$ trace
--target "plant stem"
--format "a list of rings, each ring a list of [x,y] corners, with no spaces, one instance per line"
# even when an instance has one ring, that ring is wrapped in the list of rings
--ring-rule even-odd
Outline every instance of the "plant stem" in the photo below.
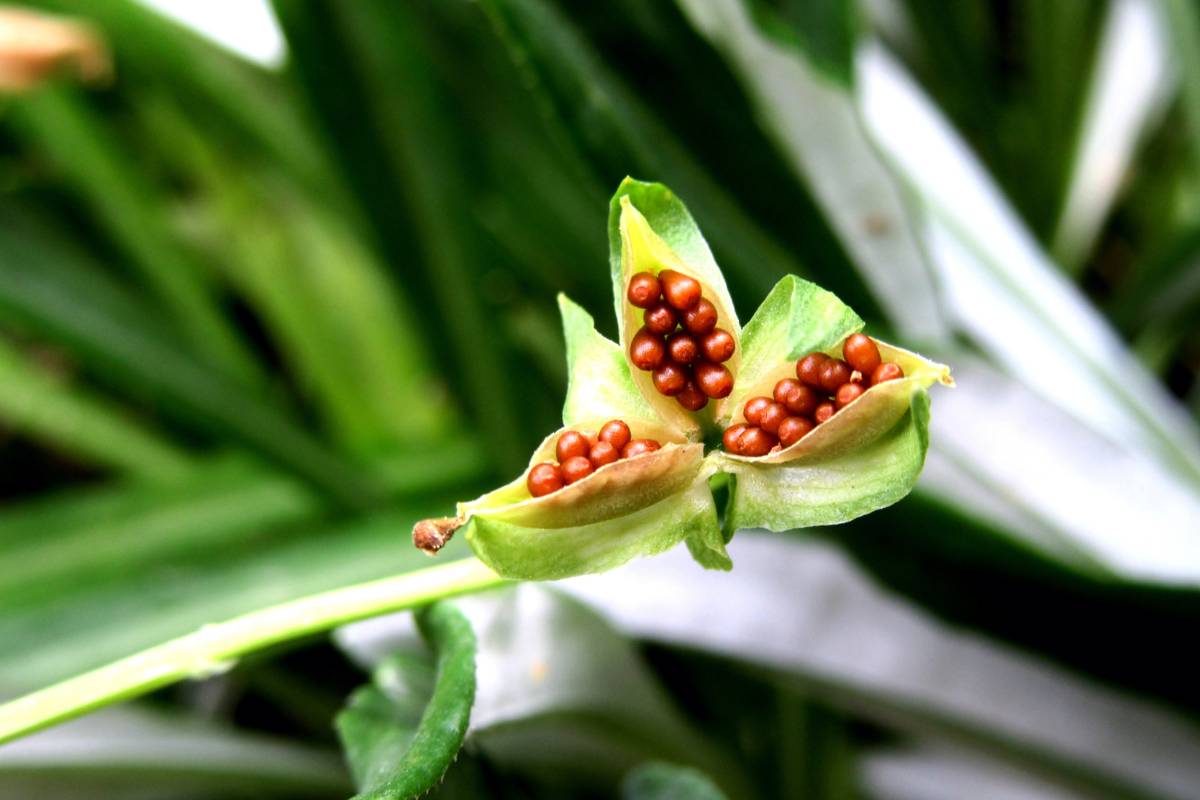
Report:
[[[206,625],[186,635],[0,705],[0,743],[123,700],[131,699],[183,679],[209,677],[231,668],[241,656],[266,647],[368,617],[422,605],[451,596],[480,591],[506,582],[474,557],[404,574],[324,592],[255,611],[216,624]]]

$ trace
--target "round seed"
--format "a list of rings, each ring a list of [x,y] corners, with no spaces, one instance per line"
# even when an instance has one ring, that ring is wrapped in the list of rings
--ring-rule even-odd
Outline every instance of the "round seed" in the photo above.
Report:
[[[682,392],[675,396],[677,402],[689,411],[697,411],[703,408],[708,402],[708,398],[701,390],[694,379],[690,379]]]
[[[902,378],[904,375],[903,369],[896,363],[889,362],[880,364],[871,374],[871,385],[873,386],[886,381]]]
[[[695,279],[673,270],[662,270],[658,275],[662,290],[663,296],[670,305],[678,310],[685,311],[696,306],[700,300],[702,291],[699,283]]]
[[[847,338],[843,344],[843,356],[852,368],[868,376],[881,362],[880,353],[874,341],[869,337],[861,333],[855,333]]]
[[[631,440],[631,432],[627,424],[620,420],[612,420],[604,424],[600,430],[598,436],[598,440],[610,443],[618,452]]]
[[[777,434],[779,426],[788,416],[788,412],[786,408],[783,404],[776,402],[772,402],[765,407],[759,417],[759,427],[773,435]]]
[[[840,386],[850,380],[851,370],[848,364],[840,359],[829,359],[821,368],[819,372],[819,379],[821,388],[832,395]]]
[[[743,415],[747,422],[752,426],[759,426],[763,410],[771,404],[772,400],[764,396],[757,396],[749,400],[746,404],[743,410]]]
[[[684,390],[688,379],[688,371],[672,361],[668,360],[663,362],[661,366],[653,372],[653,381],[656,389],[665,396],[675,396]]]
[[[586,456],[590,448],[587,437],[582,433],[575,431],[565,431],[558,439],[556,445],[556,452],[557,460],[561,464],[573,457]]]
[[[768,454],[777,443],[775,436],[758,427],[749,427],[743,432],[738,441],[741,455],[747,456],[758,457]]]
[[[701,391],[710,398],[724,398],[731,393],[733,385],[733,377],[729,370],[722,365],[706,362],[698,362],[694,367],[695,380]]]
[[[657,302],[661,293],[661,287],[659,279],[649,272],[639,272],[631,277],[627,291],[627,298],[632,305],[641,308],[649,308]]]
[[[674,311],[665,302],[659,302],[644,311],[643,318],[645,328],[656,335],[665,335],[675,330],[678,321]]]
[[[531,469],[527,477],[527,488],[532,496],[539,497],[549,494],[561,488],[565,484],[559,468],[556,464],[545,462],[536,465]]]
[[[656,440],[650,439],[637,439],[629,442],[622,450],[621,454],[623,458],[631,458],[653,452],[659,450],[661,446]]]
[[[701,336],[712,331],[717,322],[717,312],[714,305],[702,297],[697,305],[684,313],[682,322],[685,329],[695,336]]]
[[[834,414],[836,409],[833,403],[829,402],[823,402],[817,406],[814,412],[814,421],[819,425],[829,420]]]
[[[667,350],[672,360],[684,365],[691,364],[696,358],[699,349],[695,339],[686,332],[677,332],[667,340]]]
[[[777,383],[774,389],[775,401],[784,404],[791,415],[810,415],[822,398],[813,389],[797,380],[793,379],[783,379]]]
[[[779,424],[777,433],[782,447],[788,447],[798,441],[815,427],[812,421],[805,417],[797,416],[789,416]]]
[[[560,464],[560,470],[562,474],[564,482],[569,485],[574,483],[586,477],[592,473],[593,467],[589,459],[585,456],[577,456],[568,459]]]
[[[589,449],[593,446],[598,442],[598,435],[593,432],[584,432],[583,434],[587,440]]]
[[[814,388],[822,388],[819,375],[821,368],[830,359],[825,353],[815,352],[805,356],[798,361],[796,367],[797,378],[803,383]]]
[[[701,351],[705,360],[716,363],[724,362],[733,355],[735,345],[732,335],[726,330],[717,328],[705,335],[700,342]]]
[[[728,428],[724,431],[722,439],[724,449],[728,452],[736,454],[740,453],[739,437],[748,429],[747,425],[739,423]]]
[[[835,398],[837,408],[841,409],[848,405],[864,393],[865,389],[861,383],[848,382],[839,387],[836,393]]]
[[[612,443],[605,441],[598,441],[590,450],[588,456],[589,460],[596,469],[608,464],[613,463],[619,459],[620,455],[619,451]]]
[[[657,369],[661,364],[665,356],[666,350],[662,339],[643,327],[635,335],[631,341],[629,349],[630,359],[637,368],[646,371]]]

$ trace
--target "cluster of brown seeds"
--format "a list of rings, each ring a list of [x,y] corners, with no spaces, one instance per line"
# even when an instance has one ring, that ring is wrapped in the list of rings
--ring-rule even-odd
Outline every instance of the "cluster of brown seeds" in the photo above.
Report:
[[[729,331],[716,327],[718,313],[714,305],[703,297],[700,282],[673,270],[662,270],[657,276],[645,271],[632,275],[627,290],[627,299],[635,307],[643,309],[643,325],[630,342],[629,358],[637,368],[652,373],[654,385],[660,394],[673,397],[686,409],[697,412],[711,399],[729,396],[733,386],[733,376],[723,363],[734,355],[735,342]]]
[[[756,457],[766,455],[778,447],[788,447],[863,394],[870,386],[903,377],[903,370],[897,363],[883,362],[876,343],[864,334],[855,333],[843,342],[844,361],[819,352],[810,353],[796,362],[796,379],[782,379],[774,386],[773,397],[757,396],[747,401],[742,411],[747,423],[730,426],[722,435],[725,451],[740,455]]]
[[[658,441],[651,439],[633,439],[630,429],[626,423],[620,420],[611,420],[603,425],[597,433],[566,431],[558,439],[556,445],[557,463],[545,462],[536,465],[528,472],[527,487],[532,496],[541,497],[582,479],[601,467],[624,458],[630,458],[659,450],[661,446]]]

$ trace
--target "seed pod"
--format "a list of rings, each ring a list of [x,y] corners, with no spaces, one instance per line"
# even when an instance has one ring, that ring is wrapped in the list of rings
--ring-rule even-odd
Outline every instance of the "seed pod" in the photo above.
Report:
[[[758,426],[760,423],[762,411],[772,402],[770,398],[762,396],[757,396],[749,400],[746,404],[743,410],[743,415],[747,422],[752,426]]]
[[[853,369],[858,371],[864,375],[870,375],[881,362],[881,357],[877,346],[871,338],[861,333],[855,333],[847,338],[843,344],[843,356]]]
[[[661,284],[663,297],[672,307],[681,311],[685,311],[694,307],[700,302],[702,291],[700,283],[693,278],[673,270],[662,270],[658,276]]]
[[[783,403],[791,415],[810,415],[822,398],[813,389],[797,380],[788,378],[780,381],[776,384],[773,392],[776,402]]]
[[[818,425],[828,421],[833,416],[836,411],[834,404],[830,402],[823,402],[817,406],[814,412],[814,420]]]
[[[815,352],[805,356],[798,361],[796,367],[797,378],[803,383],[814,388],[823,388],[820,379],[820,370],[830,358],[825,353]]]
[[[563,480],[568,485],[576,482],[590,475],[593,471],[593,466],[589,459],[585,456],[577,456],[568,459],[560,464],[560,470],[562,474]]]
[[[622,457],[627,459],[653,452],[658,450],[662,447],[656,440],[650,439],[635,439],[626,444],[621,453]]]
[[[619,450],[612,444],[606,441],[600,441],[591,447],[588,457],[594,468],[596,469],[619,460],[620,455]]]
[[[678,320],[673,310],[664,302],[659,302],[644,311],[643,316],[644,327],[652,333],[660,336],[668,334],[675,330]]]
[[[708,299],[701,298],[698,304],[684,313],[682,321],[683,326],[687,331],[695,336],[702,336],[712,331],[716,325],[718,316],[715,306]]]
[[[828,393],[832,394],[843,384],[849,382],[851,374],[851,370],[848,364],[840,359],[829,359],[821,368],[819,372],[819,379],[821,388]]]
[[[776,435],[780,424],[788,417],[788,412],[786,408],[783,404],[776,402],[770,402],[762,411],[759,417],[759,427],[772,435]]]
[[[748,427],[738,439],[741,455],[754,457],[758,457],[768,454],[778,441],[775,436],[758,427]]]
[[[626,294],[629,302],[636,307],[648,309],[657,303],[661,294],[661,287],[659,279],[649,272],[639,272],[631,277]]]
[[[633,338],[630,344],[630,359],[637,368],[647,372],[656,369],[662,364],[665,357],[666,349],[662,339],[643,327]]]
[[[676,401],[687,410],[692,411],[698,411],[703,408],[708,403],[708,398],[699,387],[694,379],[690,379],[682,392],[675,396]]]
[[[598,436],[598,440],[610,443],[618,452],[631,440],[631,432],[629,426],[624,422],[620,420],[612,420],[604,424],[600,430]]]
[[[529,471],[526,482],[529,493],[534,497],[540,497],[558,490],[564,485],[564,479],[557,464],[545,462],[536,465]]]
[[[904,377],[904,370],[897,364],[888,362],[879,364],[871,374],[871,385],[873,386],[886,381],[898,379]]]
[[[684,390],[689,377],[686,369],[670,360],[665,360],[660,367],[653,372],[653,380],[656,390],[666,396],[675,396]]]
[[[722,365],[702,361],[696,364],[694,370],[696,384],[707,397],[717,399],[725,397],[731,393],[733,386],[733,377],[729,370]]]
[[[739,423],[728,428],[723,433],[722,440],[724,449],[728,452],[736,454],[740,454],[740,445],[738,440],[743,433],[748,429],[747,425]]]
[[[798,441],[816,426],[807,417],[797,416],[789,416],[779,424],[777,432],[781,445],[786,448]]]
[[[731,334],[723,329],[717,328],[704,336],[700,342],[700,348],[705,360],[715,363],[721,363],[732,357],[735,347],[735,343]]]
[[[841,409],[848,405],[860,396],[866,391],[861,383],[848,382],[839,387],[836,393],[835,398],[837,408]]]
[[[667,342],[667,350],[671,359],[681,365],[689,365],[696,359],[699,349],[695,339],[689,333],[679,332],[671,336]]]
[[[559,463],[564,463],[571,458],[581,456],[587,456],[590,445],[585,435],[576,431],[567,431],[559,437],[556,446],[556,456]]]

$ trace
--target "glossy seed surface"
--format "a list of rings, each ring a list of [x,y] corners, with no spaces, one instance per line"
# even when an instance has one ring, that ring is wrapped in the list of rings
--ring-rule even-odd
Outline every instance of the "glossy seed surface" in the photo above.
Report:
[[[652,377],[656,390],[666,396],[675,396],[684,390],[688,380],[688,374],[684,368],[670,360],[665,360],[660,367],[653,372]]]
[[[762,412],[766,407],[772,403],[772,399],[764,396],[758,396],[748,400],[743,410],[743,416],[751,426],[759,426]]]
[[[677,310],[685,311],[694,307],[698,304],[701,298],[701,286],[695,279],[673,270],[662,270],[658,275],[662,290],[662,294],[667,303]]]
[[[677,332],[667,340],[667,349],[669,357],[680,365],[690,365],[697,357],[699,349],[695,339],[689,334],[684,332]]]
[[[832,394],[843,384],[849,382],[852,370],[846,362],[841,359],[828,359],[820,369],[819,374],[820,387],[826,392]]]
[[[747,425],[739,423],[728,428],[723,432],[722,441],[724,449],[728,452],[736,454],[740,454],[740,446],[738,441],[741,435],[748,429]]]
[[[853,369],[869,376],[881,362],[880,352],[874,341],[863,333],[857,333],[848,337],[843,344],[843,356]]]
[[[611,420],[601,427],[598,436],[598,440],[607,442],[611,444],[619,451],[631,440],[631,432],[629,426],[621,420]]]
[[[817,424],[821,424],[827,421],[833,416],[836,411],[835,405],[830,402],[823,402],[817,406],[814,412],[814,420]]]
[[[665,335],[675,330],[678,322],[675,312],[665,303],[659,302],[644,311],[643,318],[645,328],[656,335]]]
[[[661,446],[656,440],[650,439],[635,439],[626,444],[621,453],[623,458],[630,458],[659,450]]]
[[[739,438],[738,443],[741,455],[756,457],[767,455],[778,442],[776,437],[761,428],[751,427],[745,430]]]
[[[763,410],[759,418],[759,427],[771,434],[776,434],[780,425],[789,415],[787,409],[783,404],[776,402],[770,402]]]
[[[889,362],[880,364],[871,374],[869,383],[873,386],[886,381],[898,379],[904,377],[903,369],[896,363]]]
[[[733,387],[733,377],[729,370],[722,365],[702,361],[697,363],[694,368],[695,382],[702,392],[708,397],[716,399],[727,397],[731,392]]]
[[[777,432],[782,447],[788,447],[798,441],[815,427],[812,421],[803,416],[789,416],[779,424]]]
[[[556,445],[556,457],[560,464],[573,457],[586,456],[591,447],[585,435],[576,431],[566,431],[558,439]]]
[[[796,374],[798,379],[805,384],[814,388],[822,388],[820,378],[820,370],[830,358],[823,353],[815,352],[805,356],[798,361],[796,367]]]
[[[631,277],[627,290],[627,299],[633,305],[640,308],[649,308],[658,302],[661,292],[661,287],[659,279],[649,272],[639,272]]]
[[[605,441],[598,441],[589,451],[588,458],[593,467],[597,469],[608,464],[613,463],[619,459],[620,455],[618,448],[609,442]]]
[[[562,474],[564,483],[569,485],[578,481],[586,477],[592,473],[593,467],[589,459],[585,456],[577,456],[568,459],[560,463],[560,470]]]
[[[732,357],[735,347],[734,339],[728,331],[720,328],[716,328],[701,338],[700,343],[700,351],[705,360],[716,363],[721,363]]]
[[[696,336],[701,336],[713,330],[717,322],[717,312],[714,305],[706,299],[702,298],[695,307],[690,309],[684,313],[682,323],[684,328],[690,333]]]
[[[643,327],[635,335],[631,341],[629,351],[631,361],[639,369],[646,371],[657,369],[662,363],[665,357],[666,349],[662,339]]]
[[[703,408],[708,402],[708,398],[699,387],[694,379],[688,381],[683,391],[676,395],[676,401],[682,406],[688,410],[693,411],[697,411]]]
[[[835,401],[838,408],[843,408],[848,405],[863,394],[865,390],[864,386],[860,383],[849,382],[841,386],[837,391],[835,397]]]
[[[530,471],[527,477],[527,488],[532,496],[539,497],[549,494],[563,487],[564,481],[558,465],[546,462],[535,465]]]

